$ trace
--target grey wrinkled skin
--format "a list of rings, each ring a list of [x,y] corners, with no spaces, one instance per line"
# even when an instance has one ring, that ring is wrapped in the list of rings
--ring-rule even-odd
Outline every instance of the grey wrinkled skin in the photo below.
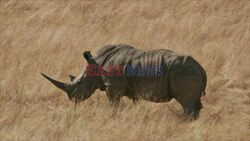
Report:
[[[70,75],[71,83],[66,83],[60,82],[50,78],[43,74],[41,74],[59,88],[67,92],[70,99],[74,98],[77,103],[90,97],[94,93],[96,89],[100,89],[101,91],[105,91],[112,105],[117,106],[121,98],[125,96],[136,102],[140,99],[159,103],[160,102],[167,102],[174,98],[181,104],[186,115],[190,115],[195,118],[198,117],[202,105],[200,99],[202,95],[205,95],[205,91],[207,80],[207,76],[205,71],[199,63],[190,56],[179,54],[167,49],[147,50],[147,51],[134,48],[128,45],[107,45],[100,49],[94,58],[89,52],[84,52],[84,57],[89,64],[95,64],[101,66],[105,69],[108,66],[123,66],[123,76],[116,76],[117,71],[113,76],[87,76],[86,71],[81,75],[77,77]],[[126,76],[127,67],[131,66],[132,64],[138,66],[145,66],[149,67],[154,66],[163,66],[163,70],[162,76]]]

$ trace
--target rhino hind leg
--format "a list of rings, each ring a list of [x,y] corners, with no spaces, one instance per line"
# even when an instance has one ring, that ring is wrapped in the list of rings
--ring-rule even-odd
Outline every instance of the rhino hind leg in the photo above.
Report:
[[[132,90],[128,88],[127,87],[123,93],[123,95],[132,100],[134,104],[137,104],[139,100],[138,94],[137,96],[136,93]]]
[[[197,99],[196,101],[189,103],[181,103],[182,107],[183,107],[184,113],[186,116],[191,117],[194,119],[198,118],[199,117],[199,113],[200,111],[203,107],[201,102],[200,99]]]

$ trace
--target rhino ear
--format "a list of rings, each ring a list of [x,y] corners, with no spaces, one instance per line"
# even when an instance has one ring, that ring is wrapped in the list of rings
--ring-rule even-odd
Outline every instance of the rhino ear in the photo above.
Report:
[[[83,56],[87,61],[89,64],[97,64],[95,60],[91,54],[90,51],[85,51],[83,54]]]
[[[73,81],[75,80],[76,76],[70,75],[69,76],[70,80]]]

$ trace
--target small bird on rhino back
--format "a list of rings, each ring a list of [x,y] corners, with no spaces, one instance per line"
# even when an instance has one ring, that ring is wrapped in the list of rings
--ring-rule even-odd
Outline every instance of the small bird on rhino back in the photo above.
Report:
[[[207,80],[207,76],[205,71],[199,63],[195,59],[190,56],[182,55],[167,49],[144,50],[138,49],[128,45],[106,45],[100,49],[94,58],[89,51],[82,53],[88,64],[84,72],[80,76],[76,77],[72,75],[69,75],[71,81],[68,83],[61,82],[53,79],[42,73],[40,73],[57,87],[66,92],[70,100],[74,99],[76,103],[87,99],[98,89],[106,92],[108,98],[112,105],[117,106],[124,95],[136,102],[140,99],[155,102],[167,102],[174,98],[182,105],[185,114],[194,118],[197,118],[202,107],[201,100],[200,101],[201,96],[205,94]]]

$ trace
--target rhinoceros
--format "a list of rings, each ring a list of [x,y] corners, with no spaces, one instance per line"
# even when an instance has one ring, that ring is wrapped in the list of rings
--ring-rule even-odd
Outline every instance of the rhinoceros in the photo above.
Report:
[[[105,91],[111,104],[117,106],[121,98],[125,96],[131,99],[136,103],[140,98],[148,101],[160,103],[161,102],[167,102],[174,98],[182,105],[185,115],[189,115],[194,118],[198,117],[200,111],[202,107],[201,100],[200,101],[201,96],[205,94],[207,80],[207,76],[205,71],[201,65],[196,60],[190,56],[181,54],[167,49],[163,49],[147,50],[137,49],[131,46],[119,44],[121,45],[106,45],[100,49],[94,58],[89,51],[82,53],[88,64],[85,70],[81,75],[77,77],[70,75],[70,82],[66,83],[55,80],[42,73],[40,73],[57,87],[66,92],[70,100],[75,100],[76,103],[87,99],[98,89]]]

